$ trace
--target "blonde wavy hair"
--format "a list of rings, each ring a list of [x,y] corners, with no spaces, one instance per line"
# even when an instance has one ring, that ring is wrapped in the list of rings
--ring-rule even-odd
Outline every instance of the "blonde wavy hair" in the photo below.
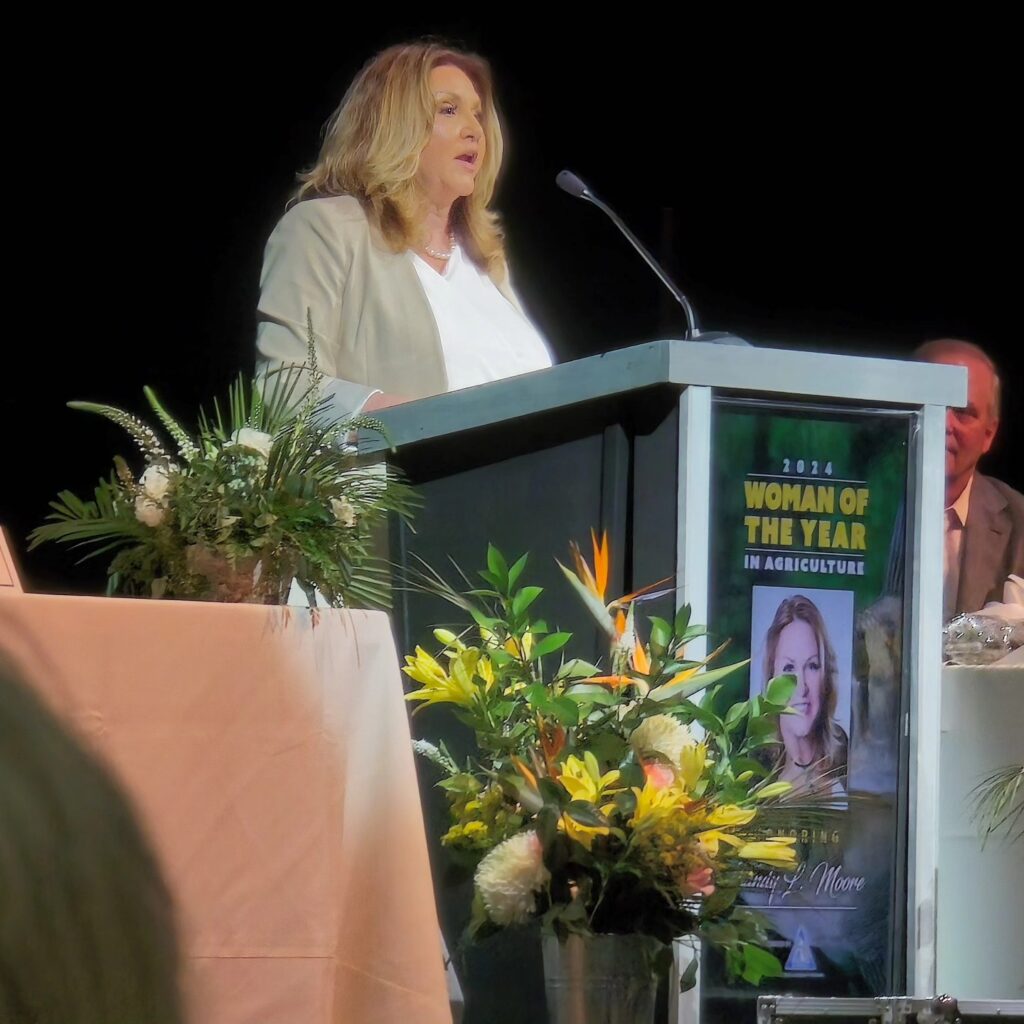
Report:
[[[813,741],[816,748],[816,771],[819,775],[828,773],[839,778],[845,778],[848,754],[848,738],[844,729],[834,719],[838,701],[837,687],[838,661],[823,617],[817,606],[806,596],[798,594],[782,601],[767,632],[765,641],[764,686],[774,676],[777,647],[783,629],[794,621],[801,621],[810,626],[815,635],[822,660],[822,705],[812,729]],[[784,745],[779,752],[777,766],[781,766],[786,757]],[[782,741],[781,732],[777,728],[778,740]]]
[[[357,75],[324,128],[322,146],[315,166],[298,177],[301,183],[292,201],[347,194],[358,198],[390,247],[396,252],[421,244],[418,222],[424,198],[416,180],[420,156],[431,136],[437,105],[429,84],[429,74],[437,66],[452,65],[466,73],[480,96],[485,150],[472,195],[458,198],[452,208],[452,229],[474,263],[496,278],[504,273],[503,233],[497,215],[489,210],[502,160],[503,142],[489,65],[483,58],[434,41],[393,45],[373,57]]]

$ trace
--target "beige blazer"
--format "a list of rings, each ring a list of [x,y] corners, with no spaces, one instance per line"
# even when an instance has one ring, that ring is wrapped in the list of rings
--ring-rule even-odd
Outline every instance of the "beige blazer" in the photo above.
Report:
[[[331,379],[324,390],[335,399],[338,412],[353,411],[376,389],[408,398],[426,397],[449,391],[442,348],[433,314],[408,253],[393,253],[369,222],[360,202],[350,195],[307,200],[296,204],[281,218],[267,242],[262,270],[257,333],[258,371],[278,365],[305,363],[307,347],[307,309],[311,312],[319,367]],[[506,278],[495,285],[520,309]]]

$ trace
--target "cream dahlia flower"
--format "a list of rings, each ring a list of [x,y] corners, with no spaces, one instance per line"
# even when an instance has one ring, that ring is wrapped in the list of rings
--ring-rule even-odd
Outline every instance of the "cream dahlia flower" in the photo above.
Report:
[[[475,877],[475,883],[491,919],[498,925],[522,924],[527,921],[534,909],[535,895],[549,880],[550,874],[543,863],[541,842],[535,832],[523,832],[512,837],[495,847],[479,864]]]
[[[684,749],[694,745],[694,740],[688,728],[671,715],[660,714],[646,718],[633,732],[630,737],[631,746],[640,759],[657,754],[674,766],[678,766]]]

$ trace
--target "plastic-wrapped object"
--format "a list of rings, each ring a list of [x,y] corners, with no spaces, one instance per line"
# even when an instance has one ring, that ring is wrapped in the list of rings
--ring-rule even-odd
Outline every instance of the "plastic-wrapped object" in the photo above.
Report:
[[[943,656],[945,662],[960,665],[987,665],[999,660],[1024,643],[1024,622],[1012,622],[978,613],[964,613],[954,617],[943,629]]]

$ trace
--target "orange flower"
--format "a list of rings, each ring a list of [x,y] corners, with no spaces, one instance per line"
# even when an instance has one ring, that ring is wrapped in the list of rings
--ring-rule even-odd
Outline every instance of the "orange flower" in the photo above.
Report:
[[[686,877],[687,894],[700,894],[709,898],[714,892],[716,887],[713,882],[713,872],[710,867],[706,866],[691,871]]]
[[[610,558],[607,531],[603,533],[599,544],[595,530],[591,528],[594,567],[593,572],[575,542],[571,542],[571,552],[578,576],[588,590],[603,603],[607,588]]]
[[[639,685],[640,681],[625,675],[606,675],[600,676],[589,677],[582,681],[587,683],[606,685],[616,688],[624,688],[631,685]]]
[[[538,785],[536,777],[533,773],[520,758],[513,756],[511,759],[515,767],[533,790],[538,791]]]
[[[637,637],[635,644],[633,653],[632,662],[634,669],[642,674],[646,675],[650,673],[651,667],[651,662],[648,653]]]
[[[557,758],[564,748],[566,739],[566,732],[563,726],[545,723],[538,713],[537,720],[539,737],[548,773],[552,775],[557,774]]]
[[[643,770],[646,778],[650,785],[657,789],[662,789],[672,784],[675,780],[675,773],[672,767],[666,764],[651,761],[643,763]]]

